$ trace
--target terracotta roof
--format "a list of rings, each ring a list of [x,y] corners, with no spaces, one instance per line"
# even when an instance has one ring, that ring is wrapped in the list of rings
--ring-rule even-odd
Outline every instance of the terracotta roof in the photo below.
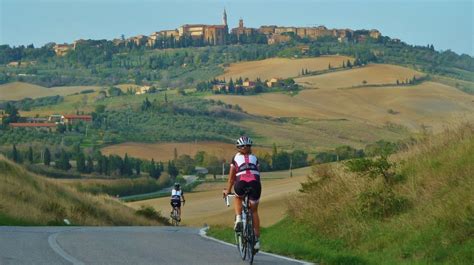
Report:
[[[69,119],[92,119],[92,116],[90,115],[64,115],[64,118]]]
[[[9,125],[13,127],[56,127],[56,124],[54,123],[10,123]]]

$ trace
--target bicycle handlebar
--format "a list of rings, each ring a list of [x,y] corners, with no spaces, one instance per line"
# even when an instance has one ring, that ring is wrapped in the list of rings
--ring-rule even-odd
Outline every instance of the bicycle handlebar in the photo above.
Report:
[[[224,197],[225,202],[228,208],[230,206],[229,199],[229,197],[233,197],[237,196],[233,193],[228,193],[227,196]]]

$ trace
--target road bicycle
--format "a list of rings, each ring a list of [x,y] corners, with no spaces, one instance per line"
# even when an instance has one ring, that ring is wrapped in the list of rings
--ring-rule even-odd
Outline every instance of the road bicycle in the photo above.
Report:
[[[174,226],[179,226],[179,224],[181,220],[180,215],[178,209],[178,207],[173,205],[173,209],[170,216],[171,220],[171,224]],[[181,201],[183,204],[184,207],[184,201]]]
[[[244,189],[244,194],[242,202],[242,228],[237,232],[235,232],[235,239],[237,248],[242,260],[248,259],[250,265],[251,263],[252,265],[255,255],[258,251],[254,247],[256,242],[253,221],[253,214],[250,205],[249,195],[251,188],[248,187]],[[237,196],[233,193],[229,193],[225,198],[226,204],[228,208],[230,205],[228,198]]]

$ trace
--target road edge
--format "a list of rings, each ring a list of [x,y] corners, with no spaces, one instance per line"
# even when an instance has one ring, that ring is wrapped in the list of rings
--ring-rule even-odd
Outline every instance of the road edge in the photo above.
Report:
[[[60,231],[52,234],[48,236],[48,243],[52,250],[57,254],[67,261],[72,263],[74,265],[84,265],[86,264],[77,259],[70,255],[63,249],[62,248],[57,241],[57,236],[64,231]]]
[[[259,253],[270,256],[282,259],[289,261],[296,262],[305,265],[314,265],[316,264],[305,261],[295,259],[280,255],[266,252],[264,251],[259,251]],[[201,228],[199,231],[199,235],[204,238],[220,243],[226,245],[230,246],[235,247],[235,245],[209,236],[207,235],[207,231],[209,228],[209,226],[208,226]]]

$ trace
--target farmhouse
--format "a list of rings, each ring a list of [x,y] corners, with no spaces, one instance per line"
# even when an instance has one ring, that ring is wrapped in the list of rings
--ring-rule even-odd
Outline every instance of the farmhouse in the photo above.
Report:
[[[90,115],[64,115],[64,117],[63,122],[67,124],[76,124],[80,122],[92,122],[92,116]]]
[[[3,120],[4,120],[10,116],[8,114],[4,114],[3,111],[1,111],[0,116],[0,124],[4,123],[3,122]]]
[[[143,86],[141,87],[136,88],[136,90],[135,94],[138,95],[149,93],[147,92],[150,90],[151,86]]]
[[[54,123],[12,123],[8,124],[14,129],[22,128],[31,129],[42,130],[55,131],[57,125]]]
[[[212,91],[220,91],[218,92],[225,90],[227,85],[225,82],[220,82],[218,83],[213,85],[212,89],[214,90]]]
[[[20,61],[13,61],[9,63],[5,66],[10,67],[19,67],[21,63]]]
[[[59,114],[52,114],[54,115],[50,115],[48,119],[48,122],[53,123],[62,123],[62,122],[64,118],[64,116]]]
[[[46,123],[48,122],[48,118],[44,118],[32,117],[28,117],[30,118],[26,118],[26,122],[29,123]]]
[[[242,83],[242,87],[246,89],[246,90],[250,89],[255,88],[256,85],[254,81],[245,81]]]
[[[274,78],[270,79],[270,80],[266,82],[268,88],[269,87],[274,87],[278,85],[281,79],[279,78]]]

